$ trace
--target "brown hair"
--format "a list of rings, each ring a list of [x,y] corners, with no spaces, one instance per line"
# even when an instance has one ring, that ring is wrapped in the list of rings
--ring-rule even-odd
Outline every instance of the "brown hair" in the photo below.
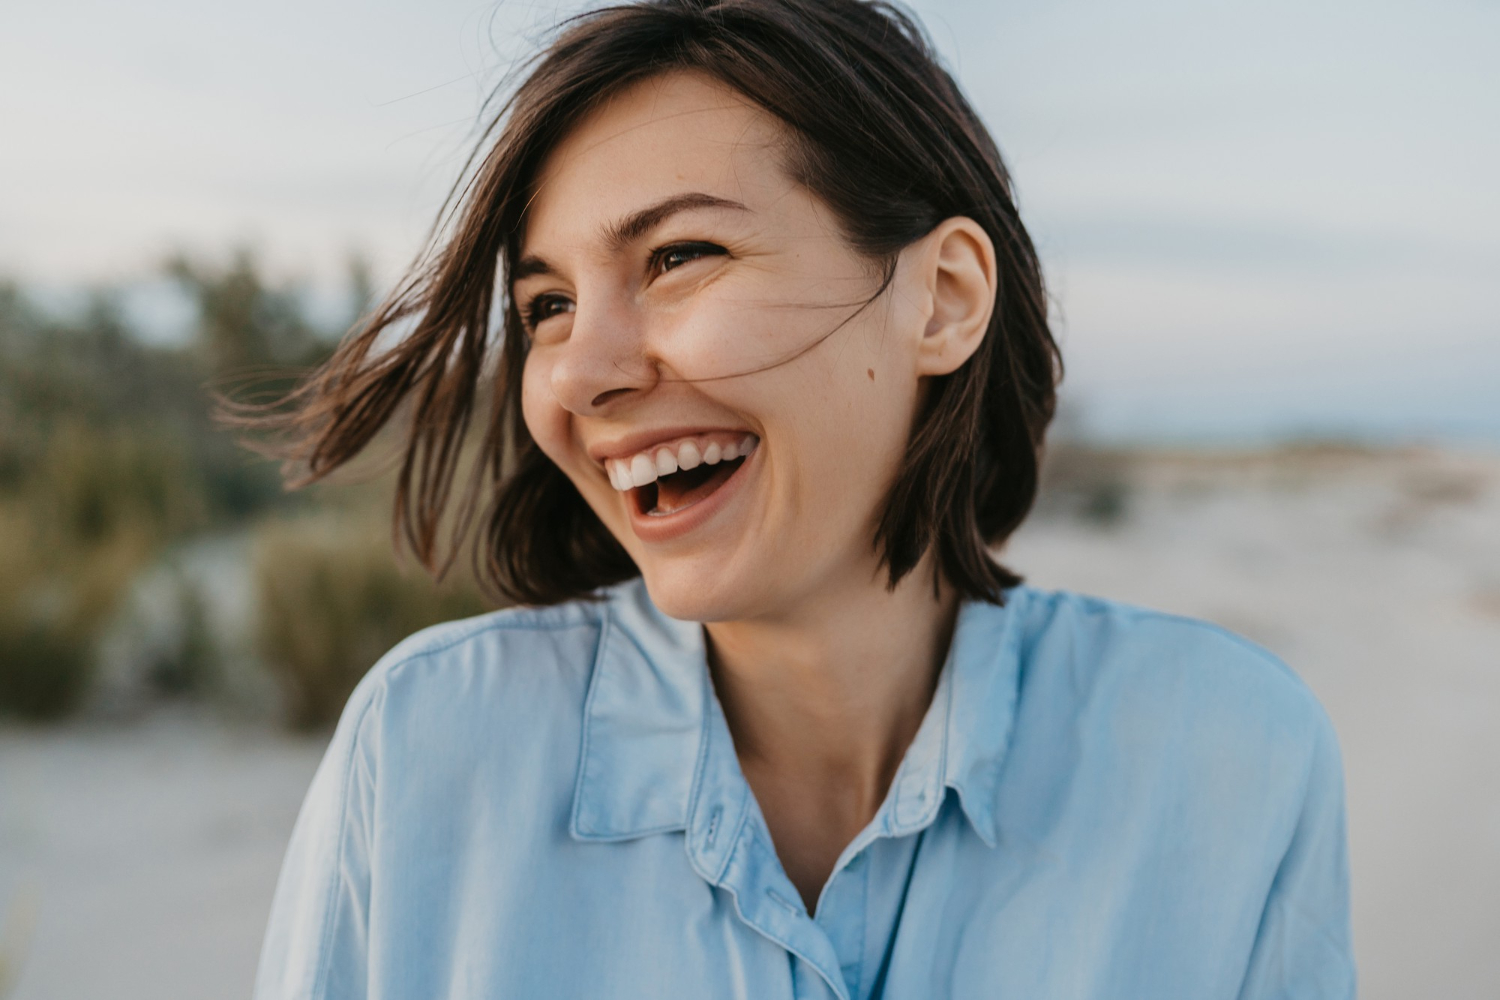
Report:
[[[528,345],[509,291],[535,173],[562,137],[606,96],[633,82],[671,70],[700,70],[744,94],[788,127],[793,177],[831,206],[852,246],[893,274],[897,253],[948,217],[967,216],[986,229],[996,248],[1000,284],[990,326],[977,353],[952,374],[933,379],[911,432],[905,464],[885,504],[874,541],[894,586],[933,546],[942,577],[963,595],[998,602],[1003,589],[1020,581],[986,552],[1014,532],[1034,501],[1043,433],[1053,413],[1061,362],[1048,326],[1040,264],[1015,208],[1007,173],[994,143],[912,17],[888,3],[856,0],[646,0],[587,13],[569,20],[489,123],[426,254],[389,298],[275,412],[240,413],[239,423],[280,432],[293,486],[322,478],[357,455],[401,407],[409,407],[410,423],[397,486],[395,516],[399,534],[431,571],[444,570],[481,501],[489,500],[475,562],[483,578],[507,598],[532,605],[562,602],[637,575],[635,565],[565,476],[534,444],[521,416],[519,385]],[[471,417],[490,395],[480,463],[460,505],[447,555],[439,536]],[[503,319],[494,330],[496,290]]]

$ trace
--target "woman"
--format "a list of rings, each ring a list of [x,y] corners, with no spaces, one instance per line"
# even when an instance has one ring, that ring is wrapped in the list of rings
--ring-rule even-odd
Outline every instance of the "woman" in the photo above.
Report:
[[[906,15],[857,0],[652,0],[583,16],[568,25],[512,97],[423,269],[301,391],[289,426],[313,478],[351,459],[398,410],[411,422],[397,505],[408,539],[430,566],[442,563],[438,534],[471,413],[489,396],[478,493],[493,488],[480,560],[496,586],[525,607],[426,630],[391,651],[353,694],[297,823],[274,904],[259,973],[259,997],[436,997],[1339,997],[1353,995],[1341,774],[1334,734],[1313,696],[1273,657],[1211,626],[1025,585],[990,557],[1030,507],[1058,369],[1038,268],[993,142]]]

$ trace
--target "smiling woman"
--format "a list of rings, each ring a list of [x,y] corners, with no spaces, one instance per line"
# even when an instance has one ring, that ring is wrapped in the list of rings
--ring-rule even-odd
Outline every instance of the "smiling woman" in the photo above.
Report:
[[[404,406],[411,420],[396,512],[421,558],[442,564],[438,533],[465,431],[481,397],[495,400],[484,426],[489,515],[478,556],[496,589],[525,607],[427,630],[388,653],[353,694],[293,832],[261,959],[260,997],[599,997],[1342,996],[1352,993],[1341,777],[1336,740],[1316,700],[1285,667],[1248,643],[1203,624],[1026,586],[992,557],[1030,508],[1059,366],[1037,265],[993,143],[908,16],[859,0],[651,0],[571,20],[503,109],[429,261],[265,424],[290,431],[290,454],[316,479],[350,459]]]

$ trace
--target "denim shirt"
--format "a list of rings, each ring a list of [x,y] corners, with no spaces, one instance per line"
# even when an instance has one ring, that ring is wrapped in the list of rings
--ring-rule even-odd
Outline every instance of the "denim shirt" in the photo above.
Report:
[[[588,602],[500,612],[427,630],[398,645],[366,676],[350,699],[295,825],[263,944],[257,998],[694,998],[700,1000],[1011,998],[1341,998],[1354,996],[1342,775],[1335,734],[1315,697],[1285,666],[1255,646],[1210,625],[1089,598],[1017,586],[1000,605],[964,603],[933,700],[878,812],[843,852],[810,915],[782,867],[737,757],[707,666],[702,627],[664,617],[635,580]]]

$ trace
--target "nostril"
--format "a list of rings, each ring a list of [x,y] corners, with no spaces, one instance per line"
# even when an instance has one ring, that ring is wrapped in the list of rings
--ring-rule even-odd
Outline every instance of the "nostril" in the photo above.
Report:
[[[619,388],[601,393],[593,398],[590,405],[594,407],[599,407],[623,394],[630,392],[630,388]]]

